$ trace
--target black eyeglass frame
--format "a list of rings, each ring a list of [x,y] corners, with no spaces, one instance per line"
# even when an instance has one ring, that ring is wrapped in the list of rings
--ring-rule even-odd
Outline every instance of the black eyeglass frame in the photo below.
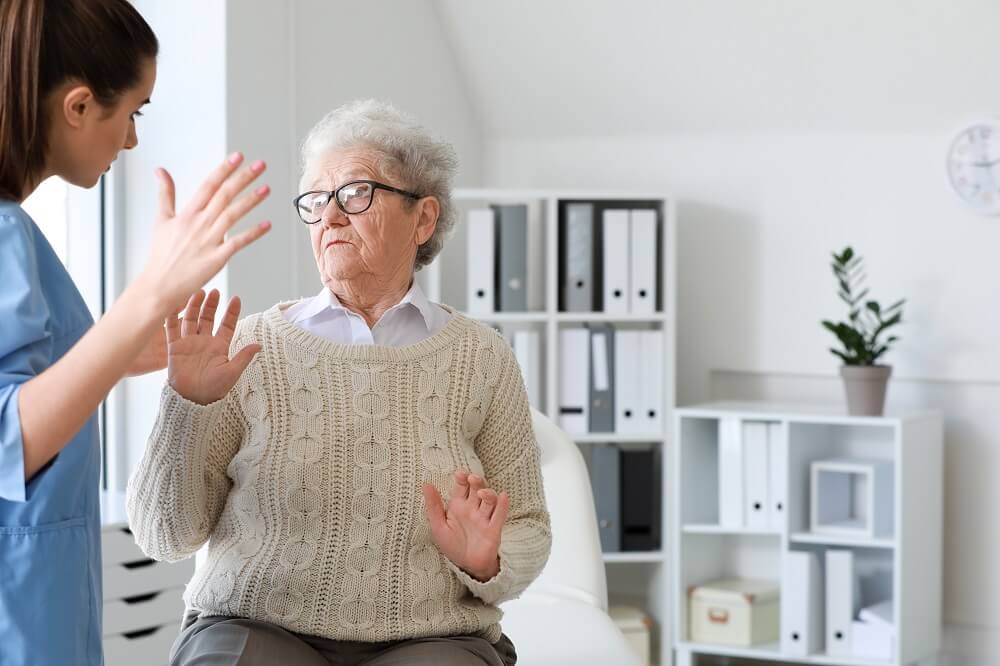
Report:
[[[311,195],[324,194],[329,197],[326,206],[332,201],[336,202],[339,209],[346,215],[357,215],[366,212],[371,206],[374,201],[375,190],[381,189],[402,195],[415,200],[423,198],[421,195],[375,181],[366,179],[358,179],[344,184],[332,191],[318,190],[310,191],[300,194],[293,199],[293,206],[302,222],[311,225],[322,221],[322,214],[317,220],[310,222],[303,218],[302,210],[299,205],[299,201],[304,197]],[[360,211],[348,212],[340,200],[338,195],[341,190],[352,185],[363,184],[372,186],[372,192],[366,207]]]

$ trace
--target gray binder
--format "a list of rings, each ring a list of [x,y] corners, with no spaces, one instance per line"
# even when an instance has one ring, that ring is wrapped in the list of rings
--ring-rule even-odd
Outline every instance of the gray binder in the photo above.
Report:
[[[594,205],[585,203],[574,203],[566,205],[566,215],[565,236],[563,243],[565,272],[564,297],[565,310],[569,312],[589,312],[594,310],[594,263]]]
[[[499,250],[497,269],[497,291],[498,310],[506,312],[527,312],[527,204],[511,204],[509,205],[491,205],[496,215],[496,246]]]
[[[603,552],[617,552],[621,550],[621,516],[620,512],[621,492],[620,482],[621,476],[621,451],[614,444],[592,444],[591,448],[590,461],[591,482],[599,528],[599,537]]]
[[[589,431],[593,433],[614,433],[614,417],[615,413],[614,398],[614,328],[609,324],[595,324],[590,326],[591,335],[590,394]]]

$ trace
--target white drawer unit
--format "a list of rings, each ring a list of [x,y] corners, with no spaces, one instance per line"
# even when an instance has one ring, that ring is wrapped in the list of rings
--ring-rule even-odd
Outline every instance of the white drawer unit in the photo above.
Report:
[[[106,666],[132,666],[139,663],[154,666],[166,666],[170,648],[180,630],[180,624],[184,611],[183,592],[194,571],[194,558],[177,563],[159,562],[147,557],[137,546],[124,518],[124,499],[121,493],[105,493],[103,507],[102,551],[103,565],[103,634]]]

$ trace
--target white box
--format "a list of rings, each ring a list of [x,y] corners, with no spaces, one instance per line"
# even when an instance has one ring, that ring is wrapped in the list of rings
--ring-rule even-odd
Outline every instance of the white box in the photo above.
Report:
[[[855,620],[852,624],[851,635],[852,639],[851,644],[853,656],[857,657],[889,661],[894,660],[895,631],[879,624],[873,624]]]
[[[812,533],[874,538],[881,537],[891,537],[893,533],[893,465],[891,461],[868,459],[836,459],[811,462],[810,493],[810,525]]]
[[[744,579],[723,579],[698,586],[690,589],[690,639],[697,643],[728,645],[745,647],[763,643],[777,642],[779,635],[780,602],[778,582]]]
[[[650,638],[652,626],[652,620],[646,613],[634,607],[618,605],[611,605],[608,609],[608,614],[625,637],[628,643],[632,647],[639,659],[639,663],[645,666],[650,665]]]

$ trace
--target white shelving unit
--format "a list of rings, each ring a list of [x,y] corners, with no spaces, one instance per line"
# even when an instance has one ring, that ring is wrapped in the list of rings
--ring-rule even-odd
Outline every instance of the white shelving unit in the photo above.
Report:
[[[519,328],[540,331],[542,344],[542,404],[535,406],[559,423],[559,332],[564,327],[592,323],[610,323],[628,329],[654,328],[663,330],[663,431],[639,435],[596,433],[573,436],[582,450],[596,443],[613,443],[621,447],[658,447],[661,463],[660,550],[653,552],[604,553],[610,602],[623,602],[643,608],[655,622],[652,653],[654,663],[670,663],[671,637],[667,535],[669,486],[667,471],[669,463],[670,419],[675,397],[676,281],[676,224],[673,198],[663,193],[552,190],[460,189],[453,193],[461,218],[454,233],[435,262],[416,275],[431,300],[467,311],[467,240],[465,223],[467,210],[492,204],[525,203],[529,205],[529,242],[537,245],[529,248],[529,312],[499,312],[473,315],[478,319],[499,328],[506,335]],[[559,212],[564,203],[582,201],[616,205],[654,207],[658,215],[659,259],[658,308],[653,315],[564,312],[559,310],[559,269],[560,261]]]
[[[674,411],[675,440],[672,533],[668,541],[672,546],[675,654],[677,666],[692,666],[699,656],[739,657],[781,662],[852,666],[900,666],[918,663],[935,655],[939,647],[941,627],[943,421],[934,413],[878,417],[850,417],[836,411],[754,403],[714,403]],[[828,548],[851,549],[854,553],[858,573],[888,589],[896,607],[894,658],[890,662],[854,657],[832,657],[823,652],[804,657],[789,657],[777,643],[741,648],[692,643],[689,636],[688,592],[691,587],[725,577],[767,578],[780,584],[784,558],[792,551],[811,551],[822,555]],[[779,423],[787,458],[783,467],[787,483],[786,509],[780,529],[758,530],[719,527],[719,425],[722,419],[735,417],[742,422]],[[835,458],[871,458],[893,462],[893,533],[888,537],[872,538],[810,533],[810,463]]]

